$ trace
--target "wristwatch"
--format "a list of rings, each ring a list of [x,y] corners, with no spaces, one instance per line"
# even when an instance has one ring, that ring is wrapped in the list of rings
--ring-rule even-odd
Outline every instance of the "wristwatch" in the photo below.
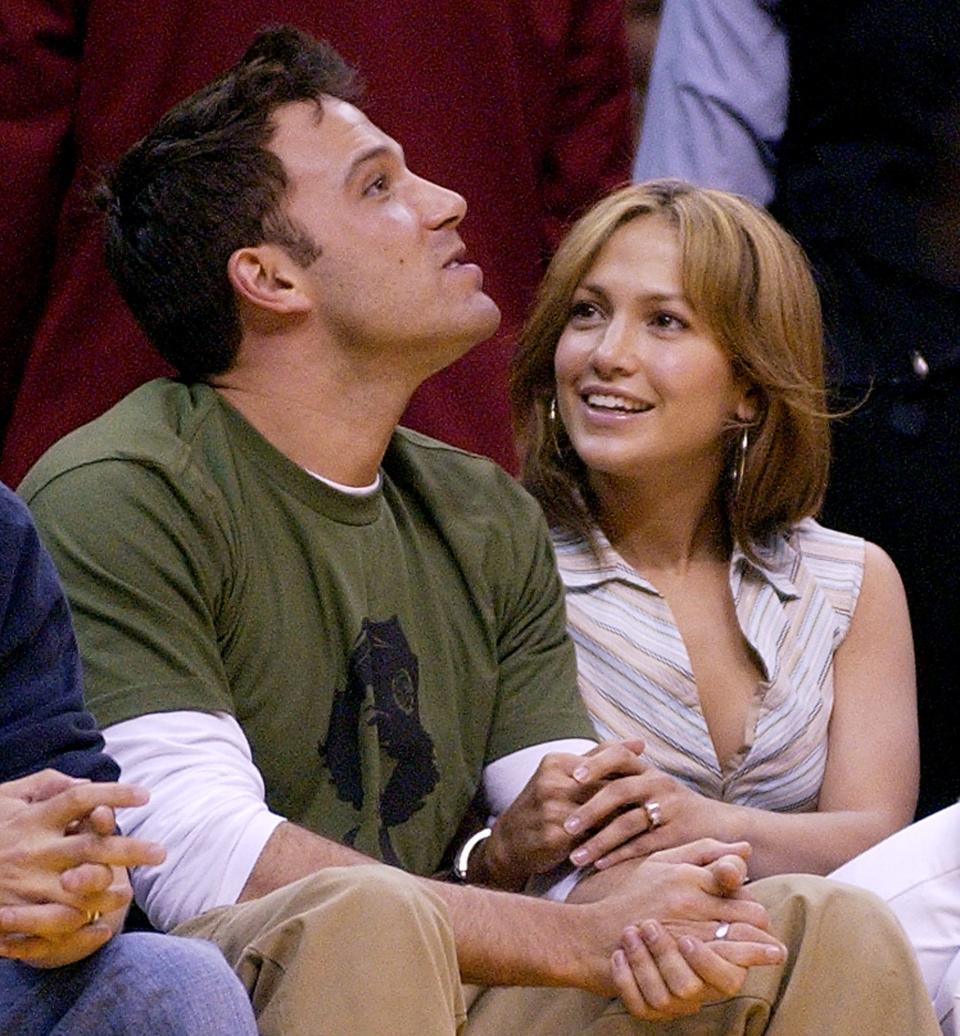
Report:
[[[452,867],[452,875],[458,882],[466,882],[470,856],[479,844],[491,836],[493,830],[489,827],[484,827],[469,837],[455,854]]]

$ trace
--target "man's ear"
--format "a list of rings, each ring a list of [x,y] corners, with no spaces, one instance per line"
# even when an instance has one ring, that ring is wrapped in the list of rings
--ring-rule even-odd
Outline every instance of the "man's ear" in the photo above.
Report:
[[[270,244],[263,244],[255,247],[245,247],[233,252],[228,261],[227,270],[230,281],[240,299],[260,309],[268,310],[277,314],[292,314],[303,313],[312,308],[312,301],[303,284],[304,268],[298,265],[282,247]]]

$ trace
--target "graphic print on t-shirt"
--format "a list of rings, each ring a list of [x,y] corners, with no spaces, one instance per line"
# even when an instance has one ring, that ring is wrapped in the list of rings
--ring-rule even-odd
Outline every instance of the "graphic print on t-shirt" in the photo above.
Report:
[[[419,710],[419,666],[396,615],[385,621],[364,620],[348,661],[347,688],[335,690],[327,739],[318,746],[330,772],[339,798],[363,813],[363,820],[345,835],[344,842],[353,846],[361,828],[374,810],[381,859],[388,864],[401,865],[390,839],[389,829],[406,821],[421,808],[436,786],[439,776],[432,739],[422,725]],[[385,756],[396,764],[385,784],[380,778],[381,769],[387,773]]]

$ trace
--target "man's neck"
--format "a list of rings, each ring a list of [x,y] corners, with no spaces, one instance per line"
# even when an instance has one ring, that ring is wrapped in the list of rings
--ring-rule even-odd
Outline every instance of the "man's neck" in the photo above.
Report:
[[[210,380],[214,388],[272,445],[296,464],[333,482],[359,487],[373,483],[396,426],[411,394],[396,382],[389,384],[385,379],[369,382],[301,371],[297,378],[285,377],[282,370],[268,377],[253,376],[240,367]]]

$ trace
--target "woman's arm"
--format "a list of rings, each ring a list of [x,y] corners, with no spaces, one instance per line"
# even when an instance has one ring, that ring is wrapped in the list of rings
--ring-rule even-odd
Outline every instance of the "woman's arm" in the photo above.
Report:
[[[918,781],[918,754],[914,662],[907,603],[899,576],[890,558],[876,546],[867,543],[862,587],[848,633],[834,657],[834,703],[828,738],[828,758],[817,813],[779,813],[709,800],[653,767],[641,775],[613,782],[570,815],[578,830],[590,830],[612,817],[604,827],[570,855],[577,866],[596,865],[601,869],[632,856],[643,855],[703,837],[751,843],[750,873],[754,878],[785,872],[827,873],[909,822],[915,809]],[[651,832],[643,806],[622,811],[630,803],[658,802],[663,824]]]

